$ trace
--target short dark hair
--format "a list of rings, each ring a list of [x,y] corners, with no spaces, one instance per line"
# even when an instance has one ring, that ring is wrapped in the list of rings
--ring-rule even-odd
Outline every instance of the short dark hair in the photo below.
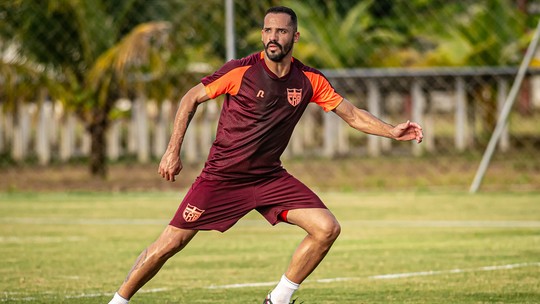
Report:
[[[298,23],[296,14],[291,8],[283,6],[277,6],[269,8],[266,12],[265,16],[271,13],[284,13],[290,16],[291,20],[292,26],[295,32],[297,31]]]

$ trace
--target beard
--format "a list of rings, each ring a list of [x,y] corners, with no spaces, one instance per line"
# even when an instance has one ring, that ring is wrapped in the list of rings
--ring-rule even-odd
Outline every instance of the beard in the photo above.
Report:
[[[288,55],[292,49],[294,43],[292,39],[291,40],[291,41],[284,45],[283,46],[276,41],[269,41],[268,44],[264,45],[265,52],[267,57],[271,60],[275,62],[280,62],[282,61],[284,57]],[[268,49],[270,45],[274,45],[278,47],[279,48],[279,52],[269,52]]]

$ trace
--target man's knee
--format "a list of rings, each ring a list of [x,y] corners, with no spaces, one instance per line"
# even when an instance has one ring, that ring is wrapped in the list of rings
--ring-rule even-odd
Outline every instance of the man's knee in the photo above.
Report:
[[[168,226],[152,246],[154,250],[152,250],[154,254],[158,257],[167,259],[171,257],[184,248],[194,236],[196,233],[196,231],[180,229],[172,226]]]
[[[341,227],[334,215],[328,209],[293,209],[288,214],[288,219],[290,223],[298,225],[308,232],[309,236],[320,243],[331,244],[337,239],[341,231]]]
[[[341,231],[341,227],[338,221],[332,216],[328,217],[325,217],[319,220],[316,224],[314,228],[308,231],[309,235],[322,245],[331,246],[338,237]]]
[[[320,240],[323,241],[327,242],[332,243],[337,239],[341,231],[341,227],[338,221],[334,218],[329,218],[328,220],[320,222],[316,237]]]

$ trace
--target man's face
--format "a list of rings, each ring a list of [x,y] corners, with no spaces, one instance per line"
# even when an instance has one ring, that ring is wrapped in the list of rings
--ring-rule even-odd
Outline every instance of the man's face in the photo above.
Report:
[[[262,40],[267,58],[275,62],[280,62],[291,52],[294,43],[298,41],[299,33],[295,32],[291,24],[291,18],[288,14],[282,13],[271,13],[265,16],[262,32]]]

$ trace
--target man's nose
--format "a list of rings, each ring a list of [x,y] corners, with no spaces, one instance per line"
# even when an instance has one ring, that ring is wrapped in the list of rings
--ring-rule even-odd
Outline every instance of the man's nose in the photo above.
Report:
[[[277,41],[277,31],[271,31],[269,36],[269,40],[272,41]]]

